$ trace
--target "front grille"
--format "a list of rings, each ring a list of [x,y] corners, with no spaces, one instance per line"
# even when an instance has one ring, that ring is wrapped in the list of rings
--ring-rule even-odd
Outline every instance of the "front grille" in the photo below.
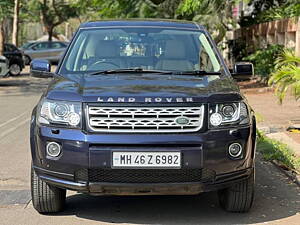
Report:
[[[151,133],[164,132],[168,133],[177,132],[194,132],[200,130],[203,124],[204,106],[188,107],[116,107],[88,106],[87,110],[88,126],[92,131],[99,132],[118,132]]]
[[[75,174],[75,180],[78,181],[101,182],[116,183],[175,183],[198,182],[210,182],[214,180],[215,176],[215,172],[211,170],[205,169],[87,169],[78,170]]]

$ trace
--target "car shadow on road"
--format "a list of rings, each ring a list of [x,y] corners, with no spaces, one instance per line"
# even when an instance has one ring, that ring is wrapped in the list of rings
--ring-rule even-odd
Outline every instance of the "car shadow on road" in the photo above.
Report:
[[[249,213],[229,213],[222,210],[219,205],[216,192],[208,193],[204,193],[197,196],[154,196],[100,197],[94,197],[82,194],[78,194],[72,195],[67,198],[67,207],[64,212],[55,216],[75,215],[80,218],[101,222],[114,223],[153,224],[247,224],[268,222],[289,217],[297,214],[300,210],[300,202],[299,187],[292,183],[276,168],[270,163],[257,159],[256,193],[254,205]]]

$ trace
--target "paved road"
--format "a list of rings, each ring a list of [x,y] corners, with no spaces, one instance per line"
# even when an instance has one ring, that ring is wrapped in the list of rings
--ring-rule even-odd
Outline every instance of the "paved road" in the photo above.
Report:
[[[222,211],[219,206],[216,193],[205,193],[198,196],[167,196],[159,197],[155,196],[141,197],[92,197],[70,192],[67,201],[67,208],[65,212],[55,215],[40,215],[34,210],[30,201],[29,184],[30,155],[29,148],[29,124],[30,112],[40,97],[42,91],[46,86],[47,80],[37,79],[26,77],[15,79],[6,79],[0,80],[0,224],[16,225],[21,224],[107,224],[224,224],[251,224],[255,223],[286,224],[300,224],[300,189],[283,175],[270,163],[262,161],[260,155],[257,155],[257,180],[255,201],[252,211],[246,214],[233,214]]]

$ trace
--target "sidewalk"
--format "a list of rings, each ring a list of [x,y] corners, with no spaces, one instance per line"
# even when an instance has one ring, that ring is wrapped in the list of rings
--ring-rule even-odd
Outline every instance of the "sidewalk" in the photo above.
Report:
[[[280,105],[278,100],[271,89],[267,87],[259,87],[255,88],[240,88],[245,95],[256,114],[258,119],[258,127],[266,132],[268,137],[282,142],[288,145],[288,147],[292,149],[299,158],[300,156],[300,133],[296,133],[288,132],[287,129],[291,124],[291,120],[300,120],[300,101],[297,102],[293,96],[287,95],[282,104]]]
[[[263,120],[259,122],[261,126],[266,126],[276,128],[281,128],[285,130],[290,125],[290,121],[296,119],[300,120],[300,101],[297,102],[293,96],[287,95],[282,104],[280,105],[278,100],[272,91],[260,92],[265,88],[257,88],[253,89],[241,89],[243,93],[244,93],[250,104],[258,115],[262,117]]]

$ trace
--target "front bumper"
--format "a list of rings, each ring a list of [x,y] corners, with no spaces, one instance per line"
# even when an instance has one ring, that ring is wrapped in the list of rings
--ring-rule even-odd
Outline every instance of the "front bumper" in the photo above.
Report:
[[[231,173],[223,174],[216,176],[213,182],[197,182],[175,183],[115,183],[82,182],[69,181],[65,179],[58,178],[54,176],[51,176],[52,172],[40,168],[34,167],[34,168],[40,179],[50,184],[61,188],[68,189],[81,192],[86,193],[93,195],[195,195],[204,192],[213,191],[226,188],[236,183],[244,180],[248,178],[250,174],[254,172],[254,169],[252,168]]]
[[[253,169],[254,154],[255,148],[255,131],[250,127],[246,127],[235,129],[212,130],[201,133],[173,134],[89,134],[79,130],[63,129],[55,129],[48,127],[31,125],[31,147],[33,163],[33,167],[39,177],[47,182],[59,187],[97,195],[164,194],[195,194],[206,191],[220,189],[247,178]],[[131,151],[167,151],[174,150],[182,152],[182,168],[194,170],[202,170],[212,171],[213,175],[209,179],[190,182],[184,181],[185,182],[152,183],[118,182],[115,179],[112,183],[101,180],[77,179],[76,174],[79,170],[85,170],[100,169],[111,170],[111,155],[114,150]],[[63,153],[57,158],[52,158],[46,155],[45,145],[51,141],[55,141],[62,145]],[[241,158],[235,159],[230,158],[227,150],[229,145],[234,142],[239,142],[243,147],[243,153]]]

